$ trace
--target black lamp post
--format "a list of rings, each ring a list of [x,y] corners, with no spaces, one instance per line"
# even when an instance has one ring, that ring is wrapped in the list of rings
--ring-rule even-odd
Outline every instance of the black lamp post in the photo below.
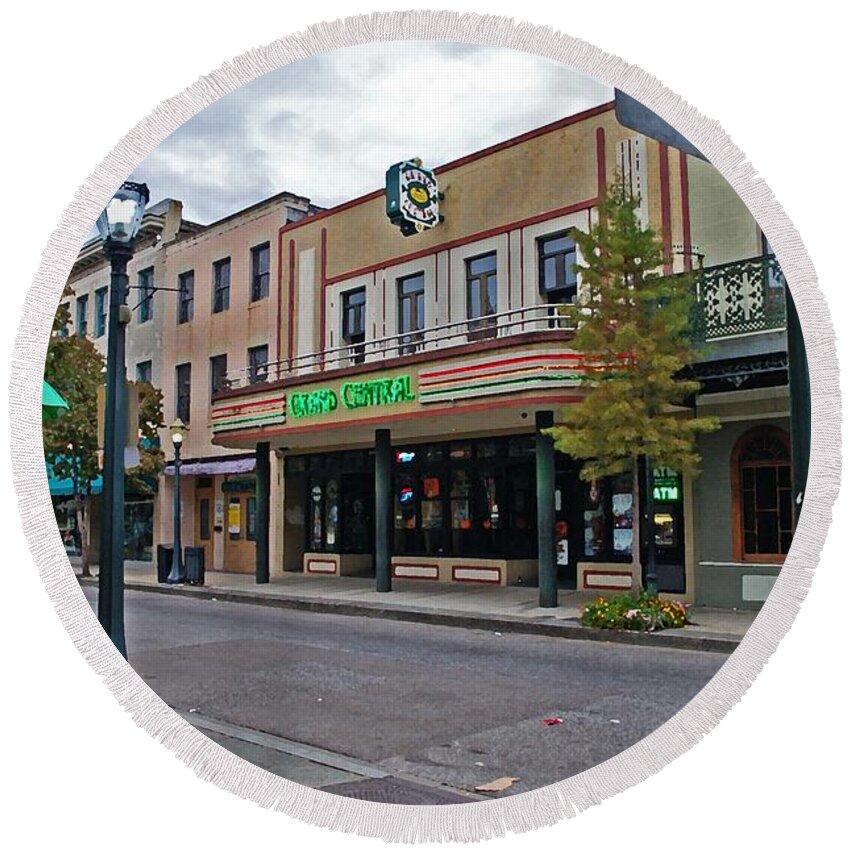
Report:
[[[189,429],[178,416],[169,428],[174,449],[174,514],[173,518],[174,532],[174,547],[171,570],[166,580],[170,584],[185,583],[186,575],[183,564],[181,534],[181,505],[180,482],[181,450],[183,441]]]
[[[104,253],[111,265],[109,296],[102,497],[103,511],[100,553],[98,619],[117,649],[126,657],[124,626],[124,448],[128,429],[127,416],[125,346],[125,330],[131,316],[127,301],[129,282],[127,266],[134,253],[134,243],[149,196],[146,184],[124,182],[97,220],[97,228],[103,242]]]

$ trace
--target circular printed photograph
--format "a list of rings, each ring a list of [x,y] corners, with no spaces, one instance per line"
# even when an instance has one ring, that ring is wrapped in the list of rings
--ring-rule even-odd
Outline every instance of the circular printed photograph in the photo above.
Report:
[[[424,41],[364,44],[304,59],[247,83],[187,121],[129,173],[81,245],[57,309],[44,367],[42,441],[57,529],[86,598],[112,642],[157,696],[216,744],[279,777],[344,798],[413,805],[466,804],[518,795],[578,775],[640,742],[692,700],[735,650],[771,592],[790,547],[804,495],[811,435],[808,375],[799,322],[779,262],[747,206],[696,146],[633,97],[556,62],[504,48]]]

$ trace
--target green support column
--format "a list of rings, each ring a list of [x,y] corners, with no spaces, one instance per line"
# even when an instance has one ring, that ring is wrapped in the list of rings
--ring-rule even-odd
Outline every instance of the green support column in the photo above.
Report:
[[[797,311],[789,288],[786,283],[787,342],[792,454],[792,482],[795,514],[797,518],[802,507],[809,465],[811,430],[811,402],[809,377],[804,340]]]
[[[538,411],[535,415],[536,476],[539,580],[539,606],[545,608],[558,607],[557,575],[555,556],[554,525],[555,519],[555,452],[553,438],[542,433],[541,429],[553,427],[554,419],[552,411]]]
[[[390,429],[378,429],[375,433],[375,547],[376,591],[381,592],[389,592],[392,588],[391,559],[392,552],[391,501],[391,474],[392,466]]]
[[[256,444],[256,584],[269,583],[270,494],[270,446],[268,442]]]

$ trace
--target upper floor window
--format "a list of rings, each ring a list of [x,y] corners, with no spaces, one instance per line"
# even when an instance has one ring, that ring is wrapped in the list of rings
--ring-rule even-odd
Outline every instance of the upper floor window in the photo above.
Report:
[[[251,249],[251,301],[253,302],[267,298],[269,294],[270,264],[270,246],[268,242]]]
[[[77,297],[76,305],[76,332],[79,337],[86,337],[88,330],[88,294]]]
[[[794,522],[793,517],[790,445],[787,433],[774,426],[762,426],[746,432],[738,441],[732,455],[733,499],[733,538],[737,557],[744,561],[783,562],[792,542]]]
[[[138,272],[138,299],[137,303],[139,323],[147,322],[153,318],[154,303],[154,267],[150,267]]]
[[[152,383],[152,360],[139,361],[136,366],[136,383]]]
[[[184,363],[176,366],[175,374],[176,380],[176,392],[175,396],[176,400],[175,415],[188,425],[190,419],[191,395],[191,363]]]
[[[400,338],[399,353],[406,354],[415,352],[421,343],[425,326],[425,281],[424,274],[420,273],[415,275],[403,278],[398,280],[398,304],[399,308],[398,327]]]
[[[213,296],[212,313],[218,313],[228,310],[230,305],[230,294],[231,262],[229,257],[219,260],[213,264]]]
[[[538,272],[540,292],[549,303],[570,303],[575,301],[577,293],[577,279],[575,270],[576,258],[575,242],[565,232],[543,237],[538,240]]]
[[[466,259],[467,304],[467,318],[469,319],[470,339],[495,338],[497,329],[495,315],[498,311],[497,254],[493,252],[485,255]]]
[[[95,310],[94,314],[95,326],[95,337],[101,337],[106,333],[107,315],[107,303],[108,291],[106,287],[95,290]]]
[[[268,376],[268,345],[260,345],[248,349],[248,375],[249,383],[253,384],[266,381]]]
[[[229,387],[226,378],[227,372],[227,353],[210,357],[210,391],[211,395]]]
[[[191,321],[193,317],[194,307],[194,271],[190,270],[179,275],[178,278],[179,297],[178,308],[178,324],[186,323]]]
[[[365,288],[357,288],[343,294],[342,324],[342,337],[346,344],[351,347],[350,360],[354,363],[361,363],[365,361],[366,293]]]
[[[59,308],[63,315],[65,321],[59,326],[58,335],[61,338],[67,338],[69,331],[68,325],[69,325],[71,315],[69,302],[61,303]]]

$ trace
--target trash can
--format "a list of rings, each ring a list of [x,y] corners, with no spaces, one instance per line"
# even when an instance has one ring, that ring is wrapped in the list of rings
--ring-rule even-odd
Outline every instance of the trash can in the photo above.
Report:
[[[186,583],[193,585],[204,585],[205,576],[204,547],[185,547],[184,552],[184,565],[186,573]]]
[[[158,583],[166,583],[167,579],[172,567],[174,546],[173,545],[161,544],[157,546],[157,558],[156,562],[157,578]]]

